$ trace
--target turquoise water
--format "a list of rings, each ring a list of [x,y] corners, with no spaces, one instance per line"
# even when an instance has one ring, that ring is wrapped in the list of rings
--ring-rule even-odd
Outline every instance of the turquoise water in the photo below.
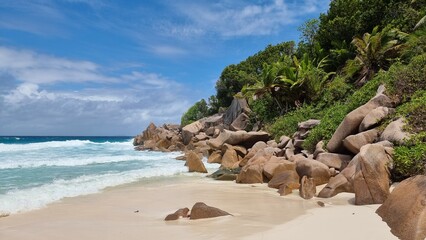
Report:
[[[165,177],[186,173],[187,169],[182,161],[173,159],[181,153],[165,153],[142,151],[134,151],[132,143],[133,139],[129,137],[0,137],[0,213],[13,213],[31,210],[43,207],[52,202],[57,201],[65,197],[71,197],[98,192],[107,187],[128,183],[144,179],[161,176]]]

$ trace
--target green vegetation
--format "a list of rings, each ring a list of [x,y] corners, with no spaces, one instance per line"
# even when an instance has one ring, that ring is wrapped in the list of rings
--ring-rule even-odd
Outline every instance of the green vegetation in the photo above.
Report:
[[[380,69],[388,70],[391,61],[399,56],[404,46],[403,43],[408,35],[396,29],[384,28],[382,31],[378,32],[378,26],[376,26],[371,33],[364,33],[363,38],[355,37],[353,38],[352,43],[356,49],[356,56],[352,63],[347,65],[356,68],[359,72],[359,76],[356,82],[359,84],[363,84],[374,76]],[[355,73],[356,71],[350,71]]]
[[[307,120],[311,118],[316,118],[317,114],[315,110],[312,106],[307,105],[296,109],[280,117],[271,125],[267,127],[268,132],[272,134],[277,139],[283,135],[289,136],[291,137],[293,133],[297,130],[297,123]]]
[[[407,129],[411,132],[420,134],[426,132],[426,90],[418,90],[412,97],[411,101],[404,104],[397,108],[397,115],[404,117],[408,120],[410,129]]]
[[[395,148],[394,159],[394,168],[392,172],[392,175],[395,180],[402,180],[408,177],[420,174],[426,174],[425,170],[426,160],[426,142],[419,142],[418,144],[411,146],[400,146]]]
[[[407,129],[413,136],[407,145],[395,147],[393,178],[399,180],[425,171],[426,157],[426,106],[426,0],[331,0],[329,11],[318,18],[309,20],[300,26],[300,41],[296,47],[294,42],[284,42],[275,46],[269,45],[263,50],[237,64],[226,66],[216,84],[217,95],[209,97],[208,104],[203,100],[192,106],[182,118],[182,126],[207,115],[218,112],[220,108],[229,107],[234,95],[240,92],[247,98],[252,111],[250,115],[250,125],[262,126],[277,139],[283,135],[291,136],[296,130],[298,123],[312,118],[321,119],[321,123],[312,130],[303,147],[312,151],[318,141],[328,141],[345,116],[351,111],[365,103],[375,95],[379,85],[384,84],[386,88],[386,93],[398,106],[394,114],[382,124],[390,122],[394,117],[404,116],[407,120]]]
[[[259,79],[265,64],[270,64],[276,62],[284,56],[291,56],[295,50],[295,43],[291,41],[289,42],[285,42],[274,46],[270,45],[263,50],[241,62],[238,64],[227,66],[223,71],[219,79],[216,83],[216,88],[217,92],[216,97],[218,100],[218,107],[229,107],[234,95],[242,90],[243,86],[247,84],[253,84],[259,81]]]
[[[389,89],[392,95],[394,95],[397,99],[399,101],[405,102],[410,100],[412,95],[417,91],[426,89],[426,53],[412,58],[413,59],[406,65],[399,63],[395,64],[391,67],[387,73],[387,77],[389,80]]]
[[[200,119],[209,115],[209,109],[205,100],[203,99],[198,102],[196,102],[193,106],[189,108],[187,112],[182,116],[181,121],[181,126],[184,126]]]

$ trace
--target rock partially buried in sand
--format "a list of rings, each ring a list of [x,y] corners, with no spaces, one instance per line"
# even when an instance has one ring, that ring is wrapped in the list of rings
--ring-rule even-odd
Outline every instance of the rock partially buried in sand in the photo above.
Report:
[[[301,180],[299,191],[299,194],[302,198],[306,199],[310,199],[314,197],[316,192],[316,187],[313,178],[308,178],[307,176],[303,176]]]
[[[231,181],[236,180],[237,176],[239,173],[241,169],[239,168],[237,169],[220,169],[213,173],[207,176],[208,177],[210,177],[216,180],[229,181]]]
[[[202,202],[197,202],[192,208],[191,210],[190,217],[191,220],[201,219],[208,218],[220,217],[221,216],[232,215],[227,212],[217,208],[209,206]]]
[[[389,166],[392,160],[385,148],[383,146],[376,144],[369,144],[362,147],[359,154],[360,156],[354,177],[354,182],[353,182],[355,197],[355,205],[378,204],[383,203],[387,198],[389,194],[389,185],[390,179]]]
[[[188,216],[189,210],[188,208],[180,208],[182,209],[178,209],[175,213],[167,215],[165,219],[163,220],[167,221],[176,220],[180,218],[187,218],[189,215]]]
[[[395,188],[385,202],[377,209],[376,213],[382,217],[383,221],[387,223],[390,228],[392,233],[402,240],[422,240],[426,238],[426,176],[422,175],[417,175],[419,176],[412,177],[403,181],[398,185]]]
[[[273,188],[280,189],[282,185],[284,185],[288,187],[288,188],[292,190],[294,189],[298,189],[300,185],[299,184],[299,176],[296,172],[295,170],[289,170],[287,171],[281,172],[277,174],[275,174],[273,178],[268,182],[268,187]]]

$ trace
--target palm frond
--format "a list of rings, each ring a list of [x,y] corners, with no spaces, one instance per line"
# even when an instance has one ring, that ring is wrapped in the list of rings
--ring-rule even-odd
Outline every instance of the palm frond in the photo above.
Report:
[[[414,30],[418,29],[420,27],[425,24],[426,20],[426,14],[425,16],[421,18],[417,24],[415,25]]]

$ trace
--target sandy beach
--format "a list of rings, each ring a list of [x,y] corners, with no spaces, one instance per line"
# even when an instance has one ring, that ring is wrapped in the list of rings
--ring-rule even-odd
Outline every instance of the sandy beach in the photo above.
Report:
[[[274,189],[268,188],[266,184],[244,185],[227,182],[214,181],[200,176],[179,176],[148,182],[144,181],[107,189],[101,193],[65,199],[41,209],[0,218],[0,239],[14,240],[23,239],[39,240],[60,239],[124,239],[128,240],[137,239],[272,239],[280,238],[297,239],[398,239],[391,234],[387,225],[374,212],[379,205],[359,206],[352,206],[353,194],[341,194],[331,199],[317,199],[305,200],[299,197],[297,190],[291,195],[283,197],[279,196]],[[198,201],[220,208],[234,215],[225,217],[201,220],[190,220],[184,219],[168,222],[163,220],[166,215],[182,207],[190,208]],[[316,201],[323,201],[326,207],[320,207]]]

